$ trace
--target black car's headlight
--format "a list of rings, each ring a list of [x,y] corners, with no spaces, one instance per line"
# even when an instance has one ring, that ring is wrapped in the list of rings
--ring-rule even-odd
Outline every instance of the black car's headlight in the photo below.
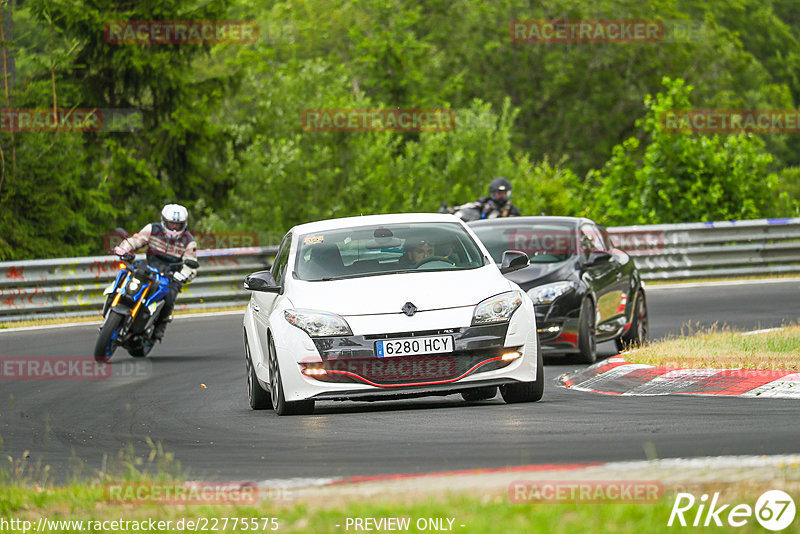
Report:
[[[473,312],[472,326],[506,322],[508,322],[515,311],[521,306],[523,297],[520,291],[513,291],[488,298],[478,304]]]
[[[551,303],[558,298],[576,288],[576,283],[569,281],[561,281],[532,288],[527,291],[528,296],[530,297],[535,305],[540,304],[547,304]]]

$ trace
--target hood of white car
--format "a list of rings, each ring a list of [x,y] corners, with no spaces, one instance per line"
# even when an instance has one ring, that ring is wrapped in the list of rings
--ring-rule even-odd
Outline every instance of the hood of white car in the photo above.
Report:
[[[294,307],[331,312],[344,316],[402,313],[402,307],[409,301],[420,311],[424,311],[475,305],[488,297],[511,290],[513,286],[499,272],[495,266],[485,266],[481,268],[461,271],[419,272],[373,276],[341,280],[312,282],[293,280],[288,295]]]

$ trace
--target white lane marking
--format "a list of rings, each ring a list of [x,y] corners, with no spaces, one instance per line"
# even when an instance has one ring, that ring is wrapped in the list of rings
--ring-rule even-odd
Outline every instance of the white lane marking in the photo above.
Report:
[[[47,325],[42,325],[4,329],[0,329],[0,334],[5,333],[18,332],[56,328],[65,328],[85,326],[98,326],[102,324],[102,321],[89,321],[82,322]],[[231,310],[233,311],[211,312],[207,312],[192,314],[173,315],[173,319],[205,318],[210,317],[237,315],[243,314],[245,310]]]
[[[615,468],[624,467],[628,468],[639,467],[653,467],[666,468],[670,467],[699,468],[750,467],[762,467],[786,465],[800,462],[800,455],[788,455],[750,456],[715,456],[691,458],[669,458],[665,459],[626,461],[605,463],[602,467],[607,468]]]
[[[647,292],[656,290],[683,289],[720,286],[721,287],[729,286],[748,285],[784,283],[795,283],[800,282],[800,278],[779,278],[775,279],[745,280],[720,281],[691,283],[666,284],[652,285],[656,282],[651,279],[645,287]]]
[[[272,489],[276,488],[285,489],[315,487],[326,486],[336,481],[341,480],[340,478],[301,478],[278,479],[271,479],[259,481],[257,482],[257,486],[261,489]]]
[[[777,328],[772,328],[750,331],[741,333],[742,336],[747,336],[754,335],[771,332],[783,330],[783,327],[775,327]]]

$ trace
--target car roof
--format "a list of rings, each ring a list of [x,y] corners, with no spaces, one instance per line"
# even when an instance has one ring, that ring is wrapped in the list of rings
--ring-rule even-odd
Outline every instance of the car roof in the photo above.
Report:
[[[553,216],[525,216],[521,217],[512,217],[488,219],[468,222],[469,227],[495,226],[500,225],[511,226],[523,224],[554,223],[569,224],[575,226],[579,224],[586,223],[597,224],[590,219],[581,217]]]
[[[461,219],[449,214],[427,213],[401,213],[395,214],[368,215],[324,220],[301,224],[292,228],[292,233],[300,234],[375,225],[387,224],[420,223],[459,223]]]

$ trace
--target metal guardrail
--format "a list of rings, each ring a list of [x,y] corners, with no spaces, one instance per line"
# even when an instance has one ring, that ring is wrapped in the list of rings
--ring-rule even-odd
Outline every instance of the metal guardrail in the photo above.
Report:
[[[104,301],[103,292],[115,277],[119,260],[114,256],[99,256],[95,257],[51,259],[15,262],[0,262],[0,321],[14,321],[50,317],[75,317],[99,314]],[[242,288],[242,280],[246,274],[269,267],[278,247],[250,247],[252,248],[207,250],[197,251],[200,264],[199,276],[191,283],[185,286],[176,303],[175,310],[200,309],[232,306],[245,304],[250,294]],[[141,253],[137,258],[145,259]]]
[[[631,255],[645,280],[660,280],[800,273],[800,218],[773,219],[617,227],[608,228],[614,245],[626,251]]]
[[[626,251],[633,257],[645,280],[659,280],[796,273],[800,273],[800,218],[615,227],[609,228],[613,245]],[[12,262],[0,262],[0,321],[13,321],[45,317],[98,315],[103,303],[102,293],[116,273],[117,258],[113,256],[55,259]],[[176,304],[176,310],[212,308],[245,304],[250,294],[241,287],[245,274],[268,267],[278,247],[254,247],[241,249],[204,250],[197,253],[201,266],[198,278],[184,288]]]

